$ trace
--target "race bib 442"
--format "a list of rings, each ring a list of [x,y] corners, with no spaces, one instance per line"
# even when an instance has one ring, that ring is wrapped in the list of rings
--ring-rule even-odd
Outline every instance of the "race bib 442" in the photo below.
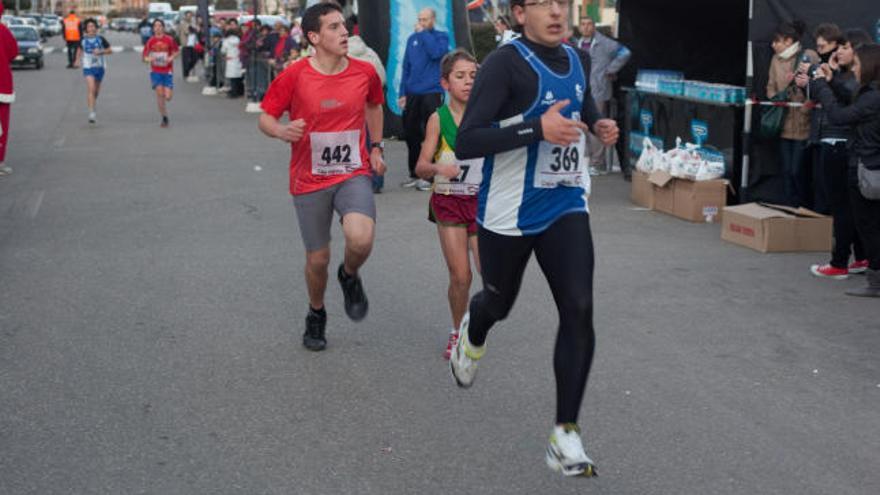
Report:
[[[360,130],[351,130],[336,132],[310,132],[312,172],[315,175],[340,175],[349,174],[361,168],[362,164],[360,152]]]

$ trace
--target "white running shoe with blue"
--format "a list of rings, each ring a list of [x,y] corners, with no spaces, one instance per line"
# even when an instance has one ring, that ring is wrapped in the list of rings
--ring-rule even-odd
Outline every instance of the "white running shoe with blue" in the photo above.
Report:
[[[469,340],[468,332],[469,320],[469,313],[465,313],[460,326],[458,339],[450,357],[450,370],[455,381],[458,386],[464,388],[469,388],[472,384],[476,376],[478,361],[486,353],[486,346],[477,347],[472,345]]]
[[[561,426],[557,425],[552,432],[546,454],[546,462],[549,468],[566,476],[578,476],[591,477],[598,476],[594,463],[586,454],[580,435],[580,431],[576,424],[566,424]]]

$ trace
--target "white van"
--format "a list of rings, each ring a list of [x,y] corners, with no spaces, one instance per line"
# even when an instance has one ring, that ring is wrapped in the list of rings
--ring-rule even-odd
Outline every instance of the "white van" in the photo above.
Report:
[[[148,8],[148,12],[151,17],[153,14],[171,12],[173,11],[171,4],[167,2],[150,2]]]

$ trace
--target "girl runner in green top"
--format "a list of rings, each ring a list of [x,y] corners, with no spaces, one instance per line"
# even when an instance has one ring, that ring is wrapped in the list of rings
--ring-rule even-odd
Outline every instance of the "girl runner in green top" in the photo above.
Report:
[[[443,358],[448,359],[458,337],[458,329],[467,308],[472,275],[469,253],[473,253],[474,265],[479,273],[479,260],[476,235],[477,194],[481,180],[482,159],[462,161],[455,157],[454,147],[458,126],[464,113],[476,73],[477,67],[475,59],[465,51],[457,50],[446,55],[441,63],[441,85],[449,93],[448,104],[441,107],[430,117],[426,127],[426,135],[417,164],[416,173],[423,179],[435,179],[429,205],[429,220],[437,225],[442,250],[449,273],[448,299],[452,316],[452,327]]]

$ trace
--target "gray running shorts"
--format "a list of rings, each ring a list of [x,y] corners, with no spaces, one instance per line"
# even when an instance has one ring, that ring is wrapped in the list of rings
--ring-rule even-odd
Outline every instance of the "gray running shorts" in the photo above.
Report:
[[[358,175],[326,189],[306,194],[293,196],[293,202],[296,212],[300,231],[306,251],[317,251],[329,245],[331,238],[331,229],[334,209],[339,216],[341,221],[346,214],[353,213],[362,213],[376,221],[376,211],[372,187],[372,181],[370,176]]]

